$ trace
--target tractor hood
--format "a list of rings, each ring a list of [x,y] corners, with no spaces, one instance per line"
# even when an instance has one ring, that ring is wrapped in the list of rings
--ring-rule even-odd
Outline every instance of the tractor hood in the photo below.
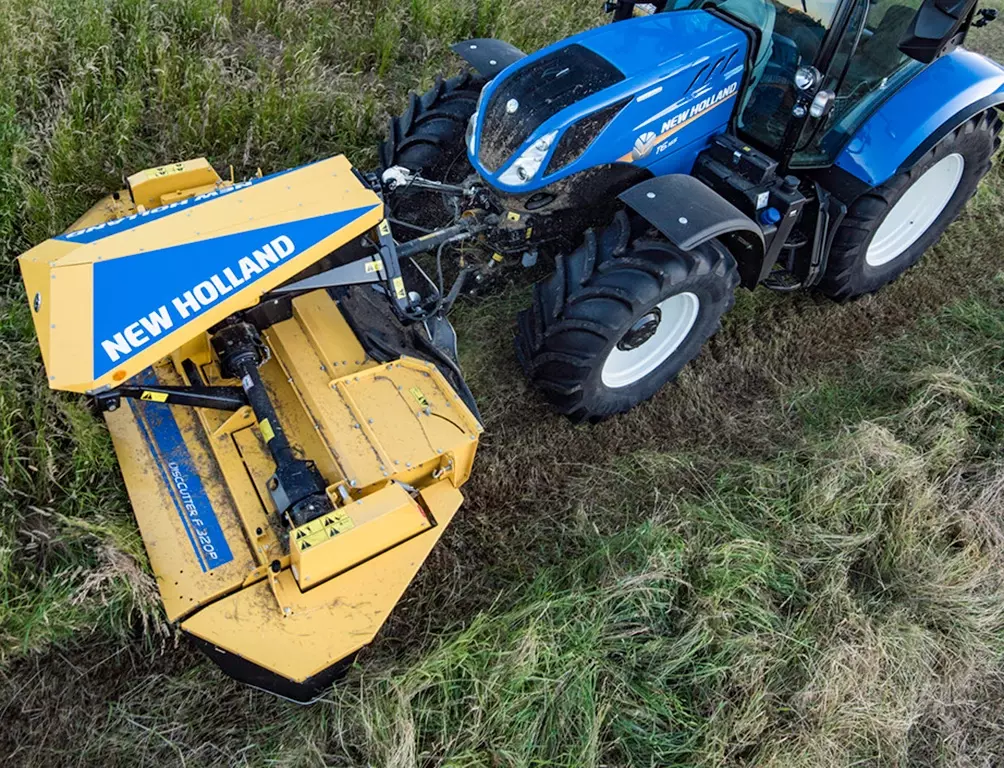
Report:
[[[511,194],[531,193],[581,170],[618,162],[648,166],[723,129],[735,107],[746,62],[748,39],[740,29],[704,11],[688,11],[653,15],[596,28],[543,49],[514,63],[485,87],[468,135],[468,154],[474,166],[489,184]]]

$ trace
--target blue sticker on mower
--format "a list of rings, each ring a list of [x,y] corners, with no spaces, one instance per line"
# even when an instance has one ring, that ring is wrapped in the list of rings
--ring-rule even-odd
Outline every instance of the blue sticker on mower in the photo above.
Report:
[[[169,406],[165,404],[130,400],[134,415],[162,479],[166,486],[203,572],[215,569],[232,561],[233,556],[177,424]],[[151,370],[147,369],[135,379],[140,384],[153,384],[158,382]]]
[[[230,292],[240,291],[375,209],[374,204],[121,257],[94,263],[93,271],[93,379],[98,380],[165,334],[173,333],[223,301]]]
[[[53,239],[84,244],[88,244],[179,212],[190,210],[197,206],[251,187],[300,169],[285,170],[263,177],[237,183],[165,205],[118,219],[114,219],[57,236]]]

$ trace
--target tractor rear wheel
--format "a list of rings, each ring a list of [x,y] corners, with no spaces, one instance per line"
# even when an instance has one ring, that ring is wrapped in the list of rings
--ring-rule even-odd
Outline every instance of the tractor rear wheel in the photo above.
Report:
[[[587,231],[584,244],[569,255],[557,257],[555,273],[535,286],[532,306],[518,315],[517,355],[527,375],[557,410],[575,421],[595,421],[626,411],[653,396],[699,353],[706,340],[719,329],[721,316],[732,306],[739,279],[734,259],[724,247],[714,241],[685,252],[659,236],[643,233],[634,238],[628,214],[621,211],[610,226],[599,232]]]
[[[404,113],[391,119],[387,139],[381,144],[379,152],[382,171],[395,166],[401,166],[429,180],[447,183],[459,183],[474,172],[466,156],[465,134],[468,123],[476,108],[485,81],[471,72],[447,79],[437,76],[434,85],[422,95],[410,93],[408,107]],[[430,207],[428,193],[409,194],[399,190],[392,207],[397,218],[429,228],[438,226],[444,215],[444,207],[439,199]]]
[[[825,275],[819,289],[833,298],[844,300],[875,291],[897,278],[920,259],[924,252],[934,245],[975,192],[980,181],[990,168],[992,158],[1000,142],[1001,122],[994,109],[975,116],[940,141],[910,168],[860,196],[852,205],[835,235]]]

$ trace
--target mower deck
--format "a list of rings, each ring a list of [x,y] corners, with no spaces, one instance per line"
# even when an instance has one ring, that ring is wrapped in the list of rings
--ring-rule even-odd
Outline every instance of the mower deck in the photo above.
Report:
[[[314,461],[335,507],[331,513],[291,530],[274,514],[267,485],[276,469],[260,427],[249,406],[234,412],[177,407],[146,400],[130,400],[105,416],[168,616],[232,676],[300,702],[312,699],[336,677],[350,657],[373,638],[462,503],[459,487],[469,474],[481,426],[438,370],[431,364],[407,356],[389,364],[370,361],[329,293],[320,290],[292,299],[292,316],[273,324],[263,334],[272,357],[259,369],[268,394],[296,454]],[[131,384],[189,384],[193,367],[209,386],[239,383],[222,379],[205,333],[138,376]]]

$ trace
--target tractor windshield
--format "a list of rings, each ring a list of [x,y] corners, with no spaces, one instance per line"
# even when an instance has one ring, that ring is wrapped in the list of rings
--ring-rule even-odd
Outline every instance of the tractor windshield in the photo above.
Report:
[[[723,11],[746,21],[754,22],[761,31],[761,38],[739,117],[739,128],[770,147],[779,146],[786,128],[794,97],[794,75],[799,66],[811,64],[816,60],[825,36],[832,24],[840,0],[725,0],[717,5]]]
[[[895,0],[891,2],[858,1],[821,87],[835,92],[836,99],[832,110],[825,120],[807,126],[792,162],[793,166],[808,167],[829,165],[877,105],[925,66],[900,52],[898,45],[921,5],[921,0]]]

